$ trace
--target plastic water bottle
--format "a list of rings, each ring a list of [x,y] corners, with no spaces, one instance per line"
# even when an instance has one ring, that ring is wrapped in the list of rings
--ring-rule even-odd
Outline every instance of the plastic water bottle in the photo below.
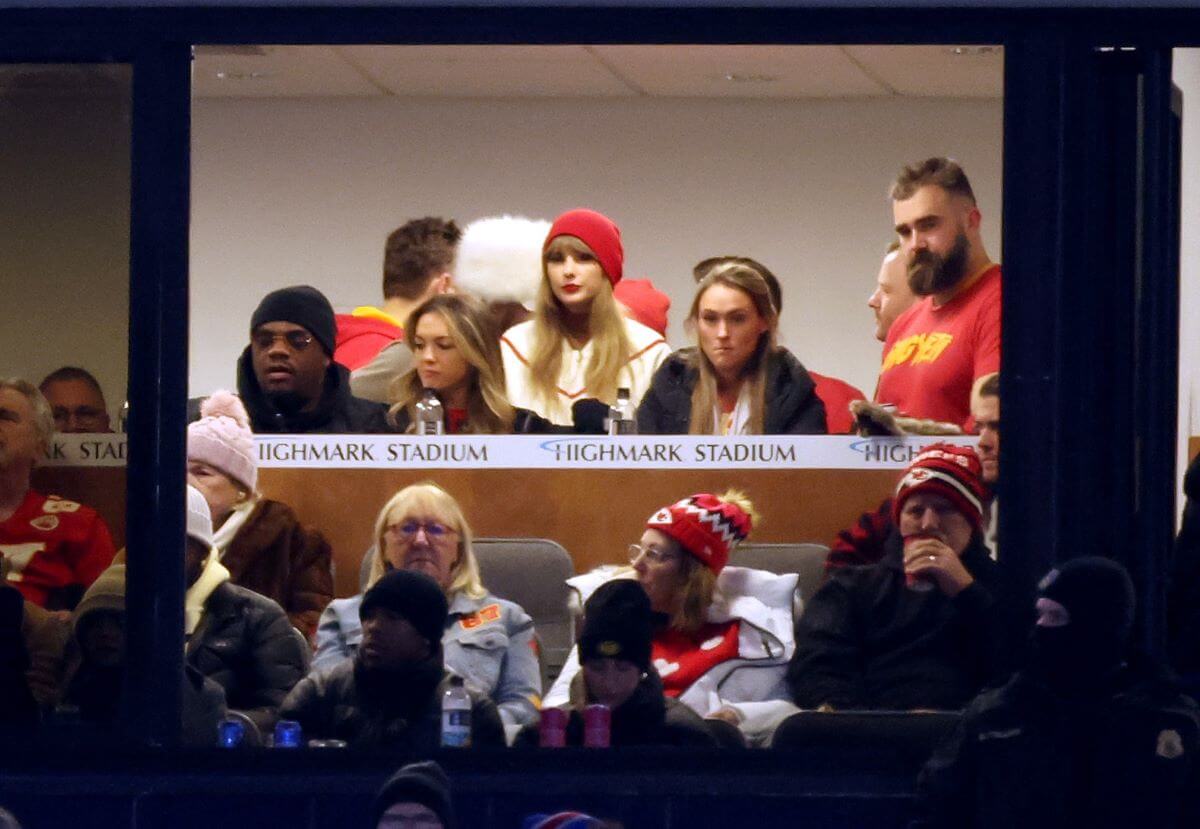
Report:
[[[617,401],[610,407],[607,422],[607,431],[609,435],[632,435],[637,433],[635,411],[630,399],[630,390],[626,388],[619,388],[617,392]]]
[[[471,743],[471,701],[462,677],[451,676],[449,685],[442,698],[441,746],[451,748],[468,748]]]
[[[444,431],[444,409],[435,392],[431,389],[426,389],[422,399],[415,404],[416,416],[416,435],[442,435]]]
[[[117,431],[123,434],[128,432],[128,419],[130,406],[128,400],[125,400],[119,410],[118,419],[118,426]]]

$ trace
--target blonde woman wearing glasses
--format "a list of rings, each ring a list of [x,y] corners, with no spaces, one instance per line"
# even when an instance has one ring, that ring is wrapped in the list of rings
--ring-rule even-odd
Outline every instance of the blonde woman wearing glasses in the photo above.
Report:
[[[541,693],[540,673],[535,649],[533,621],[518,604],[490,595],[480,580],[478,566],[472,548],[472,533],[454,497],[435,484],[426,481],[400,489],[382,508],[375,523],[373,558],[367,588],[390,570],[401,569],[423,572],[440,584],[450,606],[442,642],[446,667],[494,701],[506,726],[519,726],[535,721]],[[362,638],[359,611],[363,594],[331,602],[322,615],[317,633],[317,651],[313,661],[313,671],[324,671],[353,656]]]
[[[778,575],[749,568],[726,566],[731,554],[750,533],[757,514],[745,494],[732,490],[720,495],[700,493],[658,510],[647,520],[640,541],[628,547],[631,568],[615,571],[607,567],[568,580],[584,601],[603,583],[612,578],[634,578],[645,591],[658,620],[651,644],[651,656],[666,696],[677,699],[700,715],[737,725],[749,742],[764,743],[778,722],[797,709],[790,703],[785,678],[787,663],[794,649],[794,624],[799,605],[796,574]],[[544,706],[558,706],[568,702],[572,681],[580,668],[577,651],[573,649],[563,670],[547,694]]]

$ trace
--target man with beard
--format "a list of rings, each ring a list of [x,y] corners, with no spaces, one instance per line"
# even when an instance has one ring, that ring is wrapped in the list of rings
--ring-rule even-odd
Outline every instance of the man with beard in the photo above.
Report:
[[[1040,582],[1029,663],[1002,687],[981,694],[967,708],[956,731],[930,760],[918,779],[915,829],[986,829],[990,827],[1192,827],[1200,825],[1196,753],[1200,739],[1200,712],[1164,669],[1129,648],[1135,608],[1134,588],[1127,572],[1115,561],[1083,556],[1056,567]]]
[[[891,325],[886,341],[875,401],[895,405],[899,414],[957,424],[971,431],[970,405],[972,388],[981,377],[1000,370],[1001,268],[987,257],[980,232],[981,215],[965,173],[957,163],[945,158],[932,158],[903,170],[891,188],[895,228],[907,266],[909,287],[919,299]]]
[[[273,291],[262,300],[251,319],[250,342],[238,362],[238,390],[250,417],[252,431],[259,433],[382,433],[388,431],[385,419],[386,408],[380,404],[352,396],[347,368],[333,361],[336,332],[335,314],[326,296],[311,286],[294,286]]]
[[[384,747],[417,757],[428,756],[440,748],[441,702],[451,680],[443,662],[442,637],[448,611],[447,601],[439,585],[426,574],[405,570],[392,570],[379,579],[364,595],[360,608],[363,637],[355,656],[326,671],[317,670],[296,685],[283,704],[280,717],[298,721],[307,738],[338,739],[359,747]],[[467,688],[471,701],[471,746],[505,746],[504,730],[495,705],[485,696]]]
[[[938,442],[921,451],[899,481],[891,513],[898,530],[889,536],[883,558],[871,566],[837,568],[807,606],[797,625],[795,652],[788,669],[787,680],[796,704],[803,709],[865,710],[959,709],[990,682],[1001,681],[1011,669],[1014,652],[1012,606],[1013,586],[982,542],[982,509],[985,493],[978,457],[973,449]]]

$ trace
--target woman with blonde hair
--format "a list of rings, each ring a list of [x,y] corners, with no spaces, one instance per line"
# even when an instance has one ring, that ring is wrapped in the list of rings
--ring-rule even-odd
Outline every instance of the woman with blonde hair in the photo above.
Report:
[[[429,390],[434,391],[443,407],[446,434],[504,434],[516,432],[546,432],[551,424],[527,410],[514,408],[507,399],[500,351],[489,313],[475,300],[463,295],[443,294],[434,296],[413,310],[405,324],[405,342],[413,354],[413,367],[394,381],[392,388],[393,402],[387,415],[391,425],[400,432],[412,431],[415,420],[415,406]]]
[[[543,274],[533,319],[510,328],[501,339],[508,396],[513,405],[529,408],[559,426],[572,426],[581,431],[598,431],[607,406],[615,402],[619,388],[628,388],[635,407],[648,387],[656,367],[668,356],[670,348],[658,333],[623,316],[612,294],[623,275],[623,251],[619,229],[610,219],[594,211],[576,208],[561,215],[553,222],[542,250]]]
[[[446,668],[494,700],[505,725],[519,726],[535,720],[541,685],[533,622],[519,605],[490,594],[482,584],[472,545],[472,532],[456,500],[440,486],[428,481],[401,488],[383,507],[376,518],[368,588],[393,568],[422,572],[436,580],[448,599],[449,611],[442,641]],[[320,618],[313,670],[327,670],[355,653],[363,637],[359,614],[363,594],[332,601]]]
[[[752,741],[766,735],[781,718],[794,711],[785,682],[787,663],[794,649],[794,624],[799,605],[796,574],[777,575],[760,570],[726,566],[731,553],[750,533],[757,517],[751,501],[742,493],[733,489],[721,495],[699,493],[656,511],[647,521],[639,543],[629,545],[630,569],[603,568],[568,580],[584,601],[602,584],[613,578],[634,578],[643,588],[659,621],[651,642],[652,664],[660,677],[665,695],[679,700],[702,716],[735,722]],[[581,666],[575,649],[545,699],[544,706],[560,706],[568,700],[571,681]]]
[[[638,428],[641,433],[723,435],[750,434],[826,434],[825,407],[817,396],[813,379],[795,356],[776,344],[778,317],[767,282],[759,271],[743,263],[729,262],[710,270],[699,283],[686,323],[696,334],[697,346],[676,351],[661,365],[638,409]]]

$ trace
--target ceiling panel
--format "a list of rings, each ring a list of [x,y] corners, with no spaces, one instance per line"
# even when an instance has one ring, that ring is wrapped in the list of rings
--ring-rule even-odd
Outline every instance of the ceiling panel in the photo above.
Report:
[[[635,46],[592,46],[595,55],[648,95],[671,97],[811,98],[834,98],[887,95],[889,90],[865,73],[837,46],[790,46],[700,45],[670,46],[639,45]]]
[[[582,46],[523,47],[519,46],[468,46],[422,47],[355,46],[339,48],[340,53],[378,84],[396,96],[481,97],[558,97],[627,96],[636,94]]]
[[[900,95],[924,97],[959,97],[986,98],[1003,97],[1003,53],[1000,47],[960,47],[939,45],[935,46],[848,46],[845,50],[870,73],[881,78]]]
[[[360,97],[383,94],[330,46],[261,46],[241,47],[197,46],[193,72],[193,94],[200,97],[297,97],[312,96]]]

